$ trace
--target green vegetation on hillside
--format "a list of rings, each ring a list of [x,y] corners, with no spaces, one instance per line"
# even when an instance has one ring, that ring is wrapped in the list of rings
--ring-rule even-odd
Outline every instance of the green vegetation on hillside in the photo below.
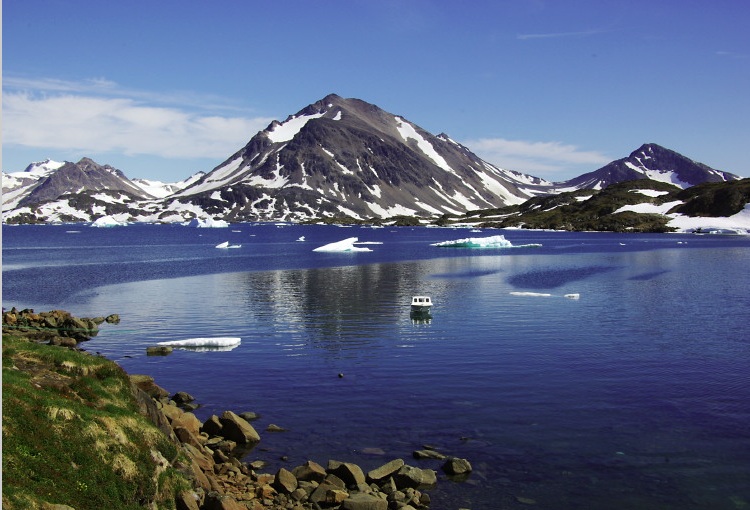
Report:
[[[173,460],[178,454],[178,448],[144,416],[140,414],[128,376],[118,365],[104,358],[69,349],[36,343],[21,336],[4,334],[2,349],[3,373],[2,454],[2,505],[4,510],[44,508],[45,504],[65,504],[78,510],[95,509],[139,509],[152,504],[154,508],[175,508],[174,494],[190,485],[183,476],[162,460]]]
[[[667,226],[670,218],[663,214],[617,211],[623,207],[644,204],[660,205],[673,202],[682,202],[667,212],[693,216],[716,217],[734,215],[743,209],[750,200],[750,179],[697,185],[683,190],[671,184],[647,179],[640,179],[613,184],[602,190],[582,190],[532,198],[519,205],[468,212],[460,216],[444,215],[434,223],[441,225],[474,223],[477,227],[547,229],[577,231],[648,232],[664,232],[675,230]]]

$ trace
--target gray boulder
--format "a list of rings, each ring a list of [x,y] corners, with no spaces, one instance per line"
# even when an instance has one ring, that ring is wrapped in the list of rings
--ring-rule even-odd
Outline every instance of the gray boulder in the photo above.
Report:
[[[222,430],[223,426],[218,416],[213,415],[205,421],[202,426],[202,431],[206,433],[209,437],[213,437],[222,435]]]
[[[468,460],[454,457],[449,457],[443,465],[442,468],[445,473],[449,475],[460,475],[468,473],[472,471],[472,467]]]
[[[298,483],[296,478],[293,473],[284,468],[280,468],[275,475],[275,477],[272,486],[278,491],[282,493],[290,494],[297,489]]]
[[[363,493],[355,493],[343,501],[341,507],[344,510],[388,510],[388,504],[387,500],[374,495]]]
[[[420,488],[434,486],[437,482],[437,475],[435,471],[430,469],[422,469],[406,465],[399,469],[399,470],[393,477],[396,484],[399,489],[410,488]]]
[[[368,472],[367,477],[368,480],[376,483],[388,478],[398,471],[402,467],[406,464],[402,459],[395,459],[379,467]]]
[[[351,463],[340,462],[332,460],[329,460],[327,472],[334,474],[343,480],[346,486],[354,486],[366,483],[366,479],[362,470],[358,465]]]
[[[222,434],[225,438],[233,440],[240,444],[254,444],[260,442],[260,437],[256,430],[245,420],[231,411],[225,411],[220,418],[222,429]]]
[[[299,481],[314,481],[320,483],[326,478],[326,473],[325,468],[313,461],[308,461],[304,464],[296,467],[291,471]]]

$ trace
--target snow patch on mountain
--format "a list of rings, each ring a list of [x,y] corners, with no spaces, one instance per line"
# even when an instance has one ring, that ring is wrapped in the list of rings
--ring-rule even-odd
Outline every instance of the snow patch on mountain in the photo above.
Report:
[[[673,227],[683,232],[688,232],[701,231],[711,233],[730,233],[750,235],[750,204],[746,204],[743,210],[732,216],[726,217],[691,217],[680,214],[672,214],[668,226]]]
[[[326,112],[322,112],[320,113],[307,115],[303,115],[296,117],[292,117],[283,123],[278,124],[265,133],[272,142],[277,143],[286,142],[292,140],[297,133],[303,128],[308,121],[322,117]]]
[[[683,203],[682,201],[674,201],[661,204],[642,203],[630,205],[626,205],[618,209],[611,214],[614,214],[629,211],[638,213],[665,214],[674,207]]]
[[[165,198],[193,184],[206,174],[203,172],[197,172],[186,179],[177,182],[167,183],[156,180],[137,178],[132,179],[131,182],[154,198]]]
[[[684,189],[692,185],[681,180],[680,180],[676,173],[668,170],[655,170],[649,169],[643,165],[636,165],[629,161],[625,161],[625,165],[635,171],[641,173],[650,179],[671,184],[674,184]],[[639,164],[640,160],[638,160]]]
[[[187,193],[194,194],[212,190],[222,186],[230,176],[242,166],[243,159],[240,155],[223,166],[218,167],[206,176],[203,181],[188,187],[183,192],[179,192],[174,196],[182,196]]]
[[[506,186],[502,182],[483,172],[478,172],[478,175],[486,189],[495,194],[502,197],[508,205],[514,205],[523,203],[526,199],[515,195],[509,192]]]
[[[669,193],[668,191],[660,191],[648,189],[634,189],[629,192],[642,194],[654,198],[660,196],[665,195]],[[583,198],[587,199],[591,197],[575,197],[578,198]]]
[[[7,188],[12,189],[26,181],[31,180],[37,180],[47,176],[63,166],[66,162],[60,162],[49,159],[39,162],[34,162],[27,166],[25,170],[18,172],[3,173],[2,176],[3,181],[2,186],[4,191]]]
[[[438,154],[432,145],[425,138],[420,135],[412,125],[400,117],[396,116],[395,119],[397,123],[397,129],[399,133],[405,141],[412,139],[416,140],[419,149],[435,163],[439,167],[455,175],[457,175],[454,169],[450,167],[443,157]]]

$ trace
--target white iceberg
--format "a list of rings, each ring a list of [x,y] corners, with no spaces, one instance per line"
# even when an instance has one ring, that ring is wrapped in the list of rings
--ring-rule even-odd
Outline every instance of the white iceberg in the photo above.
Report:
[[[237,337],[216,337],[214,338],[193,338],[182,340],[168,341],[160,342],[156,345],[189,349],[199,351],[229,351],[239,346],[241,342],[241,338]]]
[[[305,240],[305,236],[301,236],[296,240],[299,242],[304,242]]]
[[[241,248],[241,245],[238,244],[234,245],[230,245],[228,240],[224,242],[219,244],[215,246],[215,248],[222,249],[228,249]]]
[[[365,247],[358,247],[354,245],[358,242],[358,237],[352,237],[336,242],[327,244],[314,249],[311,251],[318,252],[368,252],[373,250]]]
[[[496,236],[482,237],[476,237],[445,241],[431,244],[431,246],[442,247],[469,248],[509,248],[532,247],[541,247],[541,244],[530,244],[515,246],[502,235],[494,235]]]
[[[90,225],[93,227],[97,227],[101,228],[121,226],[126,226],[128,222],[124,221],[119,221],[112,216],[102,216],[96,220]]]
[[[229,223],[223,220],[215,220],[210,218],[202,220],[195,218],[186,224],[190,227],[203,228],[224,228],[229,227]]]

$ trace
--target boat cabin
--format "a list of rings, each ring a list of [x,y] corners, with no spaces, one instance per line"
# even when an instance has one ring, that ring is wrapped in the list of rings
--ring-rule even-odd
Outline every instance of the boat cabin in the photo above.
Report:
[[[412,296],[411,307],[412,311],[419,312],[427,312],[433,304],[429,296]]]

